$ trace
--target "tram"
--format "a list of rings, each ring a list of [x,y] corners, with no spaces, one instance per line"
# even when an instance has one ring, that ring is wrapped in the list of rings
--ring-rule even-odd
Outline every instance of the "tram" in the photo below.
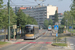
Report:
[[[24,31],[25,29],[25,35],[24,39],[36,39],[39,35],[39,26],[37,25],[26,25]]]
[[[51,31],[52,29],[51,25],[48,26],[48,31]]]

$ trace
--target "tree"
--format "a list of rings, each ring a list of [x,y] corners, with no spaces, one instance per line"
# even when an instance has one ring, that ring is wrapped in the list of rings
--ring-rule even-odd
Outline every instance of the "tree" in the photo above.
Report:
[[[44,22],[44,24],[46,27],[47,28],[49,24],[48,20],[46,19]]]
[[[23,13],[21,9],[20,8],[18,12],[17,13],[17,17],[18,15],[17,19],[17,23],[18,27],[20,24],[23,28],[27,23],[26,21],[27,19],[26,14]]]
[[[3,5],[1,4],[3,4],[3,0],[0,0],[0,30],[2,28],[3,24],[2,25],[3,15],[3,10],[2,9]]]
[[[66,25],[66,21],[64,17],[61,22],[62,25]]]
[[[72,0],[73,4],[72,2],[71,9],[71,14],[74,18],[75,21],[75,0]]]
[[[30,24],[37,24],[36,20],[28,15],[24,14],[20,8],[18,12],[17,13],[17,17],[18,15],[17,19],[17,23],[18,27],[20,25],[23,27],[25,27],[25,25]]]
[[[3,0],[0,0],[0,8],[4,7],[3,6],[2,3],[3,5]]]
[[[10,8],[10,26],[15,25],[17,22],[17,17],[12,8]]]
[[[63,15],[64,15],[64,17],[61,22],[62,25],[65,25],[68,24],[68,26],[71,26],[72,25],[72,16],[70,11],[65,11]],[[67,20],[67,21],[66,20]],[[66,23],[67,22],[67,23]]]
[[[53,22],[51,18],[49,21],[49,25],[53,25]]]
[[[56,9],[55,16],[55,22],[54,20],[55,23],[58,22],[58,14]]]
[[[33,24],[37,25],[37,21],[32,17],[28,16],[27,19],[27,24]]]

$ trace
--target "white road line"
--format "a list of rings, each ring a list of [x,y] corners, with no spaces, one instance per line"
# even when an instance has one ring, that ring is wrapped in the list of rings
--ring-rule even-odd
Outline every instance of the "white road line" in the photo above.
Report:
[[[30,45],[32,44],[29,44],[25,46],[20,49],[21,50],[25,48]],[[32,42],[34,42],[40,39],[41,38],[43,37],[40,37],[34,41]],[[46,32],[47,34],[47,31]]]

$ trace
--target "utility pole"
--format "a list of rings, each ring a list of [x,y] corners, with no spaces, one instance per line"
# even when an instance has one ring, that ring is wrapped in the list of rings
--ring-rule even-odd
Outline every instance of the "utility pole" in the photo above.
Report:
[[[10,0],[8,0],[8,24],[9,22],[8,31],[8,41],[10,41]]]

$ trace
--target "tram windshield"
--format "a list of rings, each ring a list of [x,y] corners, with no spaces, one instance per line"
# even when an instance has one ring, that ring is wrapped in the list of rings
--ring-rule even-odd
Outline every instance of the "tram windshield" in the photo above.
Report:
[[[32,26],[26,26],[25,28],[26,34],[31,34],[33,31],[34,30],[30,27]]]

